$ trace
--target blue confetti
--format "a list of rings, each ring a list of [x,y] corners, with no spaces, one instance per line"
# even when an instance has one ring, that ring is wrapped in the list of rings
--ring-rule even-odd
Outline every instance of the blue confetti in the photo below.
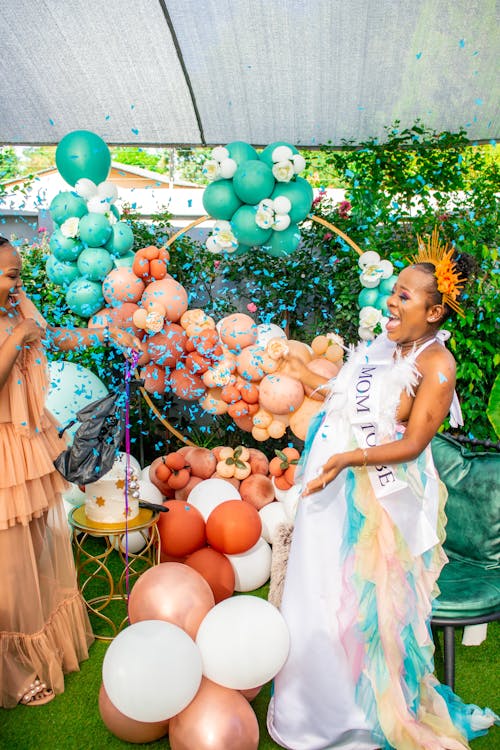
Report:
[[[419,60],[422,56],[422,52],[418,52],[416,55],[416,59]]]

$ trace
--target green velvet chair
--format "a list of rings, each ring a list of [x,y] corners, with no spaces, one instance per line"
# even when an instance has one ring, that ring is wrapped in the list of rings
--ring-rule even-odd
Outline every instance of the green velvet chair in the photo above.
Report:
[[[454,689],[455,647],[454,628],[500,620],[500,452],[470,452],[449,436],[439,435],[432,440],[432,450],[435,464],[441,479],[448,488],[446,539],[444,547],[449,559],[438,580],[440,593],[435,603],[431,623],[433,629],[442,628],[444,645],[444,682]]]

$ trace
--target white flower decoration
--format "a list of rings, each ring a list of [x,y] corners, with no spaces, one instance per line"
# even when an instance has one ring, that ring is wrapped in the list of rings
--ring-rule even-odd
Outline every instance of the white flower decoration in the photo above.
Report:
[[[333,343],[331,344],[336,344],[341,347],[343,348],[344,346],[344,338],[339,335],[333,332],[330,332],[325,334],[327,339]]]
[[[383,317],[382,312],[378,309],[374,307],[370,306],[365,306],[360,310],[359,317],[359,321],[360,327],[372,330],[381,322]]]
[[[358,264],[361,269],[360,280],[361,284],[367,288],[372,288],[377,287],[381,279],[389,278],[393,272],[393,266],[391,262],[387,260],[381,260],[379,254],[374,251],[367,251],[359,257]]]
[[[286,214],[290,212],[292,206],[290,200],[285,196],[277,196],[272,202],[273,207],[276,214]]]
[[[288,160],[286,161],[281,161],[277,162],[273,165],[272,170],[273,175],[278,182],[288,182],[294,177],[295,173],[293,163]]]
[[[289,199],[285,197],[279,197],[273,200],[268,198],[262,200],[259,204],[256,215],[255,221],[258,226],[263,229],[267,229],[271,228],[277,231],[283,231],[290,225],[291,220],[288,212],[291,210],[291,203]]]
[[[234,175],[237,169],[237,165],[236,161],[231,158],[226,158],[220,162],[220,172],[221,176],[225,179],[231,179]]]
[[[256,214],[255,221],[258,226],[263,229],[271,229],[275,219],[274,211],[272,203],[269,199],[263,199],[259,204]]]
[[[275,219],[271,227],[276,231],[283,231],[290,226],[291,220],[289,214],[276,214]]]
[[[154,311],[149,311],[146,317],[145,328],[146,332],[151,333],[157,333],[163,329],[164,323],[164,315],[157,311],[153,310]]]
[[[70,217],[64,221],[64,223],[60,226],[60,230],[63,235],[68,238],[74,238],[78,237],[79,231],[79,217]]]
[[[207,160],[203,166],[202,173],[208,180],[212,182],[222,178],[220,171],[220,165],[218,161],[214,160]]]
[[[231,225],[229,221],[220,220],[214,224],[213,232],[206,242],[206,246],[209,251],[213,253],[220,253],[224,251],[230,253],[235,251],[238,246],[238,242],[233,233]]]

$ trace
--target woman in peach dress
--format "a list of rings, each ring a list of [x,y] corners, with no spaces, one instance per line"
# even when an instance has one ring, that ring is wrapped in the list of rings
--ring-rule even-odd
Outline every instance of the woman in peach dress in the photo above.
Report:
[[[42,339],[48,330],[45,321],[21,289],[21,258],[5,238],[0,238],[0,707],[11,708],[18,704],[42,705],[64,690],[64,673],[78,670],[80,661],[86,659],[93,637],[84,602],[78,591],[67,519],[61,494],[68,485],[53,466],[53,460],[67,446],[58,436],[55,421],[45,407],[49,381]],[[114,329],[59,329],[51,329],[53,344],[63,350],[105,342],[108,336],[121,346],[140,348],[140,342],[128,333]]]

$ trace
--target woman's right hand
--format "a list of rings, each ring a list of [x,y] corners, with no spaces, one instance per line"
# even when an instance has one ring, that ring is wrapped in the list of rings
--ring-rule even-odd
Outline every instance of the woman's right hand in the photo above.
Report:
[[[20,346],[33,343],[40,340],[42,338],[44,331],[40,325],[34,320],[30,318],[26,318],[15,328],[13,333],[18,336],[18,342]]]

